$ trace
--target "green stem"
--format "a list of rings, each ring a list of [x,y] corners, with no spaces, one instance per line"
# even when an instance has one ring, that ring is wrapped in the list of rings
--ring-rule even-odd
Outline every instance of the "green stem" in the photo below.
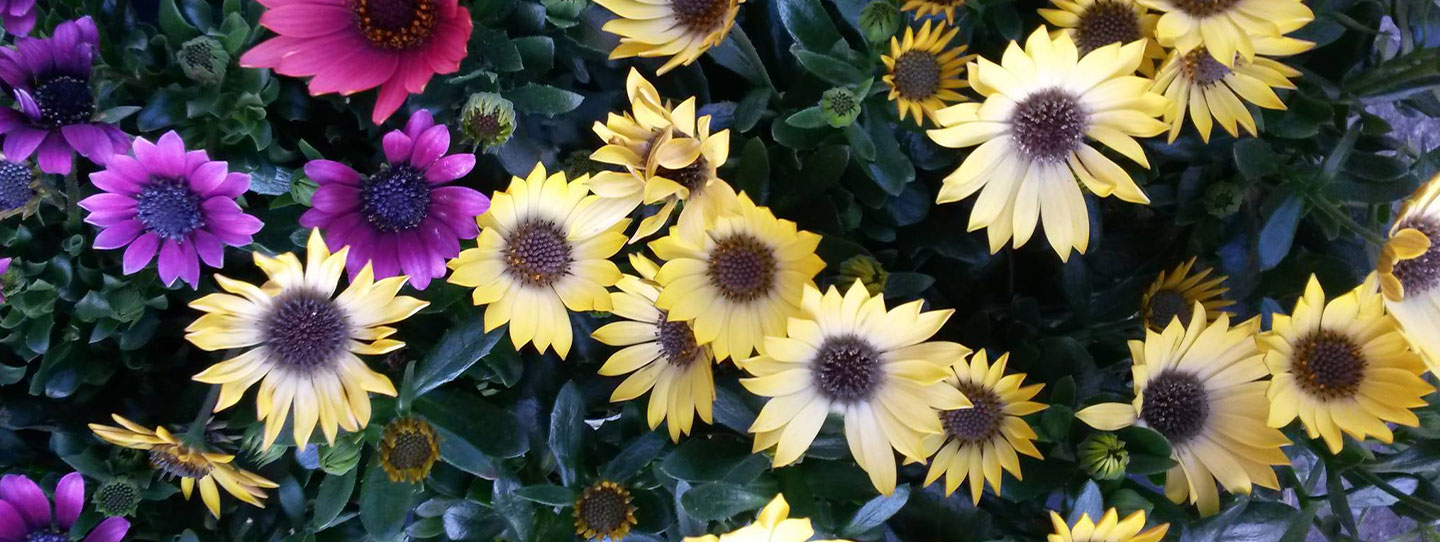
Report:
[[[1366,470],[1357,468],[1350,470],[1356,477],[1392,496],[1408,506],[1427,516],[1433,521],[1440,518],[1440,506],[1414,497],[1396,488],[1378,476]]]
[[[1314,201],[1314,207],[1319,209],[1325,214],[1346,228],[1376,247],[1383,247],[1387,241],[1379,233],[1358,223],[1347,213],[1323,201]]]
[[[81,221],[80,208],[79,204],[80,198],[80,188],[77,176],[73,171],[65,176],[68,218],[67,219],[67,226],[71,228],[78,227]]]
[[[218,401],[222,385],[214,384],[210,388],[195,418],[191,423],[184,436],[184,441],[193,446],[198,446],[204,443],[204,434],[207,422],[211,416]]]

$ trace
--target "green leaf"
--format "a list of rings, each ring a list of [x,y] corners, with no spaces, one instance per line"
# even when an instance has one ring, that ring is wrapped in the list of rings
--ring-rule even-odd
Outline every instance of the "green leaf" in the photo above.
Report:
[[[763,203],[767,198],[769,188],[770,166],[768,152],[763,140],[756,138],[747,141],[740,157],[740,164],[735,179],[735,189],[746,193],[757,202]]]
[[[1246,179],[1253,181],[1275,173],[1279,169],[1280,159],[1269,143],[1262,139],[1256,138],[1248,138],[1237,141],[1232,149],[1237,168]]]
[[[824,112],[819,106],[811,106],[811,107],[798,111],[792,114],[785,119],[785,123],[794,126],[801,128],[820,128],[828,125]]]
[[[514,490],[516,495],[526,500],[555,507],[568,507],[573,506],[578,497],[578,493],[571,488],[548,484],[544,485],[528,486]]]
[[[1304,198],[1295,194],[1288,194],[1269,214],[1259,234],[1258,245],[1261,269],[1273,269],[1289,252],[1297,228],[1304,209]]]
[[[415,484],[392,482],[376,460],[367,471],[361,488],[360,515],[362,526],[372,537],[383,540],[392,537],[400,532],[404,526],[406,517],[409,513],[419,486]]]
[[[555,46],[553,39],[547,36],[526,36],[528,37],[517,38],[512,41],[522,60],[525,70],[547,71],[554,67]]]
[[[746,132],[752,129],[766,112],[773,92],[768,88],[752,88],[741,100],[737,106],[732,122],[733,128],[738,132]]]
[[[491,495],[494,511],[509,523],[518,540],[525,542],[532,540],[535,523],[535,514],[534,507],[531,502],[520,497],[517,493],[520,485],[514,479],[506,477],[495,481]]]
[[[717,46],[710,49],[707,54],[717,63],[745,78],[753,84],[763,87],[773,93],[774,85],[769,76],[764,64],[754,46],[741,27],[736,26],[731,31],[727,39]]]
[[[521,55],[514,42],[502,31],[482,26],[476,26],[473,31],[473,41],[478,41],[478,51],[494,70],[505,72],[513,72],[522,70],[524,66]]]
[[[582,95],[566,90],[543,84],[529,84],[522,87],[502,92],[503,96],[512,102],[516,110],[523,112],[552,116],[569,112],[578,107],[584,99]]]
[[[901,194],[907,185],[915,179],[915,168],[902,151],[892,131],[889,123],[884,121],[882,115],[867,104],[866,111],[863,115],[868,133],[875,147],[876,161],[865,164],[865,171],[881,190],[892,196]]]
[[[691,482],[722,480],[731,474],[751,455],[749,443],[735,439],[725,438],[694,438],[686,440],[663,460],[660,467],[663,472],[674,478]]]
[[[903,508],[908,501],[910,493],[910,486],[906,485],[897,486],[892,495],[875,497],[862,506],[841,530],[840,534],[850,538],[861,538],[863,534],[883,524]]]
[[[484,322],[480,313],[474,313],[458,324],[447,329],[438,343],[418,365],[413,385],[414,395],[418,397],[438,387],[455,379],[488,354],[497,342],[506,335],[506,329],[498,328],[488,333],[484,332]]]
[[[559,468],[564,485],[572,485],[576,482],[578,473],[582,466],[581,456],[585,429],[584,416],[585,409],[584,399],[574,381],[570,381],[563,386],[556,398],[550,421],[548,442]]]
[[[895,272],[889,274],[885,286],[885,296],[891,298],[910,298],[917,297],[935,283],[935,278],[925,274],[910,272]]]
[[[1440,49],[1429,47],[1419,49],[1383,62],[1352,77],[1345,84],[1346,90],[1369,101],[1392,101],[1399,100],[1418,93],[1440,87]]]
[[[695,518],[704,521],[715,521],[727,519],[743,512],[757,510],[769,502],[770,498],[746,487],[727,482],[711,482],[691,488],[682,495],[680,501],[686,512]]]
[[[793,46],[791,52],[806,70],[823,80],[834,85],[845,86],[854,85],[867,77],[851,64],[824,54],[804,50]]]
[[[1086,482],[1073,504],[1067,519],[1070,525],[1076,524],[1083,516],[1087,516],[1093,521],[1098,521],[1104,514],[1105,509],[1103,496],[1098,485],[1091,480]]]
[[[778,0],[778,8],[781,21],[787,31],[801,47],[808,50],[826,52],[831,51],[836,43],[842,39],[826,10],[820,0]]]
[[[662,433],[651,431],[632,441],[615,456],[602,470],[601,475],[606,479],[619,482],[626,480],[639,473],[659,456],[660,452],[665,448],[666,438]]]
[[[314,512],[309,525],[311,530],[318,532],[330,526],[344,509],[348,503],[353,492],[359,469],[354,469],[342,475],[326,475],[320,484],[314,503]]]
[[[462,470],[492,480],[497,474],[491,458],[500,459],[520,456],[528,450],[528,441],[523,438],[519,423],[513,415],[471,394],[441,390],[415,400],[414,410],[434,426],[439,437],[439,446],[442,459]]]
[[[110,315],[114,312],[106,298],[97,291],[90,291],[74,306],[74,316],[78,319],[85,322],[93,322],[99,319]]]
[[[186,41],[199,35],[199,31],[185,20],[174,0],[159,0],[158,25],[163,32],[177,44]]]

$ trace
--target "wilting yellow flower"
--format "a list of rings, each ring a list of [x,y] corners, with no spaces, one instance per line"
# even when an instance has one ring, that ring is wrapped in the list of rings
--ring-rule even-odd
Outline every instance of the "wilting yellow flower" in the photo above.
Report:
[[[433,426],[421,419],[408,417],[394,420],[386,426],[382,434],[379,449],[379,457],[381,466],[391,480],[397,482],[419,482],[425,479],[439,456],[439,438]]]
[[[179,478],[183,495],[188,500],[198,484],[202,500],[214,517],[221,517],[219,494],[220,488],[243,502],[264,509],[265,490],[279,487],[275,483],[254,473],[235,467],[232,463],[234,455],[204,452],[186,445],[162,426],[151,430],[118,415],[111,415],[120,427],[89,423],[89,428],[100,438],[116,445],[132,449],[148,451],[150,466],[166,475]]]
[[[916,20],[925,18],[929,15],[944,15],[947,23],[954,24],[955,12],[965,4],[967,0],[904,0],[900,9],[913,12]]]
[[[1112,508],[1107,510],[1098,523],[1092,520],[1087,514],[1083,514],[1074,526],[1069,526],[1059,514],[1053,511],[1049,512],[1055,533],[1047,536],[1047,542],[1158,542],[1165,536],[1169,527],[1168,523],[1142,531],[1147,523],[1144,511],[1136,511],[1120,521],[1116,509]]]
[[[1181,132],[1187,113],[1204,141],[1209,141],[1212,125],[1216,122],[1233,137],[1239,137],[1240,128],[1253,135],[1258,134],[1257,125],[1245,102],[1267,109],[1282,110],[1287,108],[1273,89],[1296,89],[1290,79],[1301,76],[1300,72],[1266,56],[1288,56],[1309,50],[1315,44],[1289,38],[1254,38],[1254,46],[1258,55],[1248,59],[1238,58],[1230,67],[1220,63],[1202,47],[1184,54],[1174,51],[1157,74],[1153,89],[1164,93],[1171,102],[1163,117],[1170,126],[1169,141],[1173,142]]]
[[[1175,48],[1181,56],[1204,46],[1216,60],[1230,67],[1238,57],[1250,61],[1256,54],[1255,38],[1278,37],[1299,29],[1314,19],[1313,12],[1300,0],[1135,0],[1142,4],[1163,13],[1157,25],[1157,38],[1162,45]]]
[[[944,381],[954,375],[948,366],[970,350],[955,342],[928,341],[953,313],[953,309],[921,312],[922,300],[886,310],[883,296],[871,296],[858,280],[843,294],[833,286],[823,294],[813,286],[805,286],[801,314],[791,317],[783,334],[767,335],[758,355],[739,364],[754,377],[740,380],[748,391],[769,399],[750,428],[755,435],[755,451],[776,448],[773,465],[780,467],[796,461],[810,446],[826,418],[833,413],[843,416],[846,438],[855,462],[868,473],[874,486],[882,493],[890,495],[896,484],[895,450],[911,461],[923,461],[937,448],[944,429],[937,410],[948,411],[972,406],[960,390]]]
[[[1155,118],[1165,110],[1166,98],[1147,90],[1151,81],[1134,75],[1146,49],[1143,42],[1104,46],[1081,57],[1068,34],[1051,39],[1043,27],[1030,35],[1023,50],[1012,41],[999,65],[983,58],[968,67],[971,86],[986,98],[983,103],[961,103],[939,111],[936,116],[941,128],[927,131],[933,140],[951,149],[976,146],[957,170],[945,178],[936,202],[955,202],[979,192],[967,226],[972,231],[986,227],[992,253],[1013,238],[1016,248],[1025,244],[1043,220],[1045,237],[1064,261],[1074,249],[1083,253],[1089,244],[1089,214],[1078,182],[1100,197],[1113,195],[1128,202],[1148,204],[1148,198],[1124,170],[1085,141],[1088,137],[1148,168],[1144,151],[1132,137],[1149,137],[1163,132],[1167,126]]]
[[[923,125],[926,117],[936,124],[935,113],[946,105],[964,99],[958,90],[970,86],[961,76],[966,64],[975,55],[965,55],[966,45],[950,45],[959,29],[949,28],[943,23],[933,26],[927,19],[917,34],[913,28],[906,29],[903,41],[892,36],[889,55],[882,55],[881,59],[887,70],[882,79],[890,88],[889,99],[895,103],[901,120],[912,115],[917,125]]]
[[[611,542],[618,542],[625,538],[629,531],[637,522],[631,495],[628,490],[609,480],[603,480],[584,489],[574,506],[574,522],[577,534],[589,540],[605,540]]]
[[[776,218],[768,208],[757,206],[741,193],[734,209],[724,215],[702,221],[685,221],[672,228],[668,236],[653,241],[648,245],[664,263],[654,279],[662,286],[655,306],[667,311],[668,320],[691,322],[698,342],[711,345],[718,360],[746,358],[765,336],[783,333],[787,318],[798,314],[802,290],[826,264],[814,253],[821,237],[808,231],[799,230],[794,222]]]
[[[718,535],[707,535],[696,537],[686,537],[683,542],[849,542],[842,540],[811,540],[815,533],[809,518],[788,518],[790,508],[783,495],[777,494],[775,498],[760,511],[753,523],[731,532]]]
[[[1235,303],[1222,297],[1228,290],[1223,284],[1227,277],[1223,275],[1211,276],[1212,268],[1198,270],[1193,266],[1197,260],[1193,257],[1172,270],[1161,272],[1142,297],[1140,314],[1146,326],[1154,331],[1162,331],[1171,320],[1178,319],[1183,323],[1191,319],[1190,309],[1198,302],[1204,307],[1207,320],[1214,321],[1223,309]]]
[[[1009,353],[1003,354],[991,366],[983,350],[973,354],[968,362],[960,358],[951,367],[945,383],[958,389],[973,404],[971,408],[947,410],[940,414],[944,435],[930,438],[944,443],[934,457],[925,480],[927,486],[944,475],[946,495],[951,494],[968,479],[973,502],[978,503],[986,483],[998,494],[1001,487],[1002,469],[1019,479],[1023,478],[1017,452],[1038,459],[1044,459],[1033,443],[1038,436],[1021,417],[1044,410],[1047,406],[1030,400],[1043,388],[1042,384],[1021,387],[1025,374],[1005,374]]]
[[[475,305],[487,305],[483,321],[487,332],[509,322],[509,334],[516,349],[532,342],[541,353],[552,347],[562,359],[568,354],[573,338],[568,311],[609,311],[611,307],[608,289],[622,277],[619,268],[607,259],[624,246],[627,208],[625,204],[591,195],[584,176],[569,182],[561,171],[548,175],[539,163],[526,178],[514,177],[506,192],[495,192],[489,211],[476,219],[481,228],[476,248],[466,249],[447,264],[453,271],[448,282],[475,289],[472,297]]]
[[[1165,51],[1154,38],[1159,16],[1134,0],[1050,0],[1058,9],[1041,9],[1037,12],[1057,29],[1052,32],[1052,38],[1061,32],[1070,35],[1082,56],[1105,45],[1116,44],[1124,45],[1137,41],[1145,41],[1144,58],[1139,66],[1139,72],[1147,76],[1153,76],[1156,62],[1165,58]]]
[[[233,406],[250,387],[260,381],[256,404],[257,419],[265,422],[263,446],[268,448],[277,438],[293,408],[293,434],[297,447],[304,449],[318,423],[327,442],[333,443],[338,427],[353,432],[367,425],[371,412],[368,393],[397,394],[388,378],[370,369],[356,354],[380,355],[400,349],[405,343],[389,338],[396,330],[388,325],[405,319],[427,306],[428,302],[397,294],[408,278],[403,275],[376,281],[368,263],[337,297],[334,290],[345,267],[348,247],[332,254],[316,229],[312,231],[307,244],[307,259],[305,265],[291,252],[272,258],[255,252],[254,260],[269,279],[260,287],[215,274],[215,279],[227,293],[213,293],[191,303],[190,307],[207,312],[186,328],[186,340],[207,351],[250,348],[244,353],[214,365],[193,377],[196,381],[222,385],[215,412]]]
[[[604,31],[620,36],[620,42],[610,54],[610,59],[637,57],[670,57],[656,72],[660,76],[676,67],[690,64],[708,49],[724,41],[735,21],[742,0],[596,0],[596,3],[615,13],[618,17],[605,23]]]
[[[656,264],[637,254],[631,254],[630,261],[640,276],[623,276],[617,285],[621,291],[611,293],[612,312],[626,320],[609,323],[591,334],[597,340],[608,345],[626,347],[614,353],[598,371],[603,376],[631,375],[611,394],[611,402],[632,400],[651,390],[647,411],[647,420],[652,430],[665,421],[672,441],[678,441],[682,434],[689,435],[696,413],[705,423],[712,423],[712,406],[716,395],[712,370],[713,354],[708,344],[699,343],[689,322],[667,320],[667,312],[655,306],[661,290],[653,280],[658,270]]]
[[[1410,350],[1395,321],[1386,313],[1374,274],[1359,287],[1327,302],[1318,280],[1313,275],[1291,315],[1274,314],[1272,330],[1261,337],[1266,363],[1273,375],[1267,394],[1271,402],[1269,426],[1282,428],[1298,417],[1311,438],[1323,438],[1332,453],[1338,453],[1345,446],[1342,432],[1360,440],[1372,436],[1387,444],[1393,442],[1393,434],[1385,422],[1418,427],[1419,419],[1410,409],[1427,406],[1423,397],[1435,389],[1421,377],[1426,368],[1418,356]]]
[[[1256,342],[1259,323],[1257,318],[1231,327],[1229,314],[1220,314],[1213,323],[1207,321],[1204,306],[1194,303],[1188,324],[1173,319],[1161,332],[1146,329],[1144,340],[1130,340],[1135,397],[1133,404],[1107,403],[1087,407],[1076,414],[1079,419],[1100,430],[1113,431],[1139,423],[1160,433],[1172,444],[1172,458],[1179,463],[1166,474],[1166,495],[1176,503],[1188,501],[1197,504],[1201,513],[1209,516],[1220,510],[1216,481],[1232,493],[1249,494],[1253,484],[1276,489],[1279,483],[1271,465],[1289,464],[1281,448],[1290,443],[1282,433],[1265,425],[1269,404],[1265,395],[1267,370]]]
[[[1440,228],[1440,204],[1436,201],[1440,192],[1440,176],[1436,176],[1424,185],[1404,203],[1390,231],[1390,237],[1381,253],[1377,266],[1379,280],[1389,313],[1396,319],[1406,339],[1422,358],[1432,372],[1440,373],[1440,287]]]

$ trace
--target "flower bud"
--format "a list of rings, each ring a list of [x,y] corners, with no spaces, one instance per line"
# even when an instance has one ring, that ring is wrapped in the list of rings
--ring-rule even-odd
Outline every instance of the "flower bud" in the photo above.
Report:
[[[859,17],[859,22],[866,39],[873,43],[882,43],[893,37],[900,28],[902,21],[902,16],[899,9],[891,0],[876,0],[869,3],[862,11]]]
[[[1203,201],[1207,213],[1217,218],[1225,218],[1237,212],[1244,201],[1244,188],[1237,183],[1225,182],[1217,182],[1209,185],[1204,192]]]
[[[509,140],[513,134],[515,127],[515,118],[512,103],[498,94],[486,92],[481,92],[472,95],[463,107],[461,115],[461,130],[470,141],[479,149],[486,152],[492,152]]]
[[[861,112],[861,105],[859,99],[851,90],[843,87],[834,87],[823,93],[820,103],[820,107],[824,114],[826,120],[832,127],[841,128],[852,124]]]
[[[837,284],[843,289],[847,288],[857,280],[861,281],[871,295],[880,295],[884,291],[888,277],[888,272],[882,268],[878,261],[868,255],[858,255],[850,258],[841,264]]]
[[[98,512],[110,517],[123,516],[128,516],[134,513],[141,499],[140,490],[134,482],[125,477],[117,477],[106,481],[99,486],[92,495],[92,500]]]
[[[353,470],[358,463],[363,447],[361,439],[362,433],[351,434],[337,438],[334,445],[320,445],[318,456],[320,468],[330,475],[343,475]]]
[[[1124,476],[1129,462],[1129,455],[1125,448],[1125,443],[1112,433],[1100,433],[1090,435],[1080,444],[1078,449],[1080,462],[1082,466],[1093,479],[1106,480],[1117,479]]]
[[[190,79],[204,85],[212,85],[217,84],[223,80],[230,60],[230,56],[219,41],[207,36],[199,36],[183,43],[175,55],[182,72]]]

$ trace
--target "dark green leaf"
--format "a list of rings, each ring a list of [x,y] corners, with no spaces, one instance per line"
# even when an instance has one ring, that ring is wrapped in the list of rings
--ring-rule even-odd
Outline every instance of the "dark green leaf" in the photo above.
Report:
[[[569,112],[577,108],[584,99],[581,95],[571,91],[541,84],[531,84],[503,92],[503,96],[511,101],[517,111],[552,116]]]
[[[715,521],[727,519],[743,512],[757,510],[769,502],[770,498],[746,487],[726,482],[712,482],[693,487],[681,496],[681,503],[688,514],[697,519],[704,521]]]
[[[565,487],[548,484],[522,487],[515,490],[516,495],[526,500],[550,506],[561,507],[572,507],[579,495],[576,491]]]
[[[870,500],[860,508],[845,526],[841,529],[840,534],[853,538],[860,538],[862,534],[881,525],[897,513],[908,501],[910,493],[910,485],[901,485],[889,496],[880,496]]]
[[[560,471],[562,480],[565,485],[571,485],[575,483],[578,471],[582,467],[581,456],[585,431],[584,416],[585,408],[584,399],[573,380],[562,387],[555,401],[550,420],[548,442]]]
[[[418,485],[401,482],[392,482],[376,461],[367,471],[361,488],[360,513],[361,522],[366,532],[378,539],[388,539],[401,531],[404,526],[405,519],[411,509]]]
[[[418,365],[413,386],[415,396],[420,396],[456,378],[467,370],[482,357],[486,356],[498,341],[506,335],[505,328],[498,328],[488,333],[484,331],[484,323],[480,313],[473,313],[463,321],[447,330],[438,343]]]
[[[841,37],[820,0],[779,0],[777,5],[782,23],[793,39],[805,49],[818,52],[830,52]]]
[[[841,86],[855,85],[867,76],[849,63],[824,54],[804,50],[797,47],[791,51],[806,70],[823,80],[831,84]]]
[[[314,503],[314,513],[309,525],[312,530],[319,531],[331,525],[348,503],[353,492],[359,469],[354,469],[342,475],[326,475],[320,484]]]

